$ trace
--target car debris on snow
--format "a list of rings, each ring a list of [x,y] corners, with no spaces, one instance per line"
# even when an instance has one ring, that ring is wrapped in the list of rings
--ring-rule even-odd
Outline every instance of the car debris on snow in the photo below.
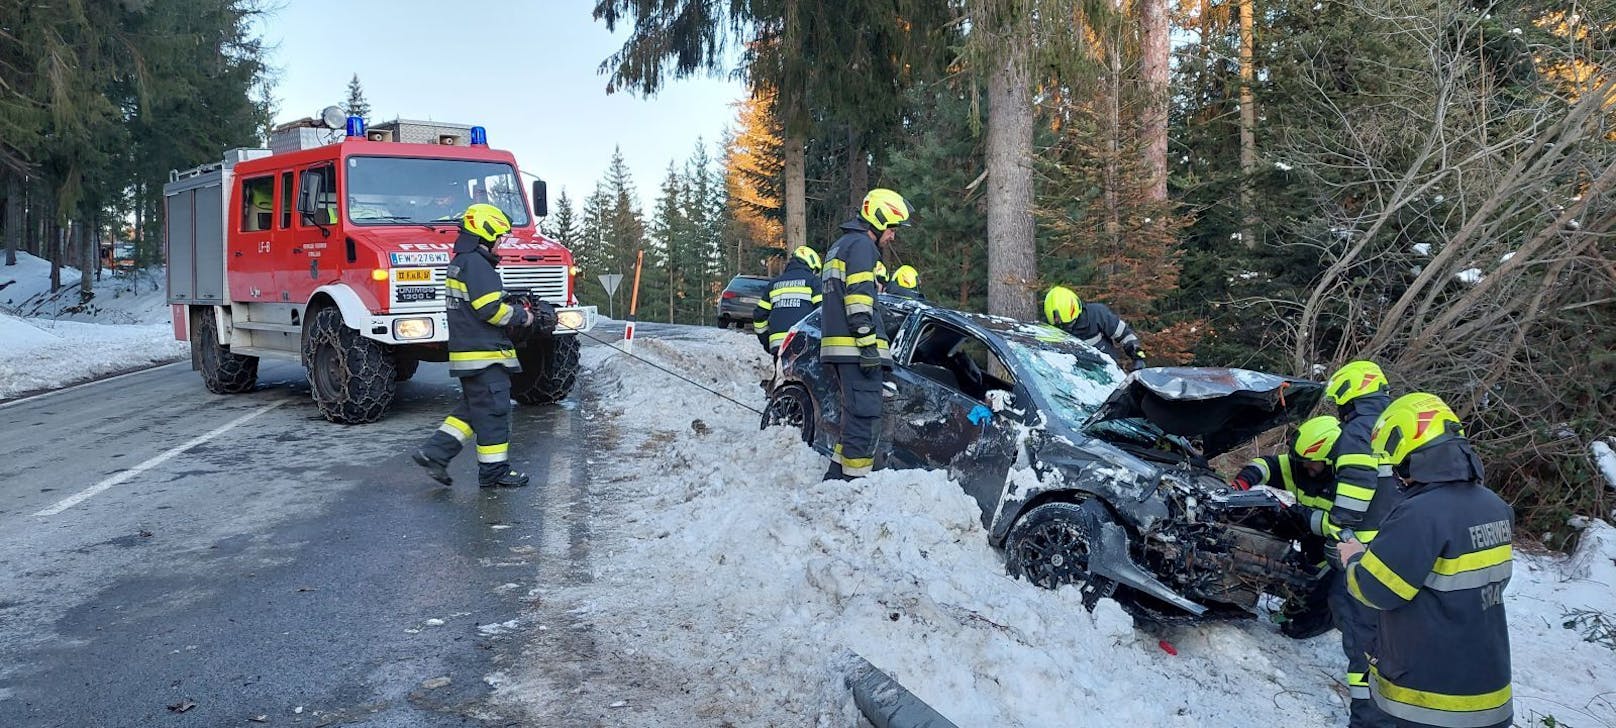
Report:
[[[442,676],[425,680],[419,686],[424,690],[434,690],[449,686],[452,682],[452,678],[448,676]]]
[[[184,700],[167,706],[167,710],[177,713],[184,713],[196,707],[198,704],[190,700]]]

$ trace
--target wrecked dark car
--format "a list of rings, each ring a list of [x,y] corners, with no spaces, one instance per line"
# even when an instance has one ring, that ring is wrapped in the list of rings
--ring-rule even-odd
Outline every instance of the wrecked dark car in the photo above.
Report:
[[[1102,597],[1112,596],[1137,615],[1155,619],[1238,617],[1256,613],[1262,595],[1297,600],[1322,585],[1311,566],[1319,559],[1297,548],[1305,533],[1287,513],[1283,494],[1266,490],[1234,491],[1207,462],[1271,429],[1304,418],[1322,396],[1321,384],[1242,369],[1186,367],[1146,368],[1126,376],[1107,356],[1053,327],[949,310],[882,295],[882,311],[896,364],[887,376],[876,468],[944,468],[978,504],[991,543],[1004,549],[1009,572],[1044,588],[1076,585],[1090,608]],[[783,343],[763,423],[799,427],[806,441],[828,455],[840,420],[834,383],[818,360],[819,313],[802,320]]]

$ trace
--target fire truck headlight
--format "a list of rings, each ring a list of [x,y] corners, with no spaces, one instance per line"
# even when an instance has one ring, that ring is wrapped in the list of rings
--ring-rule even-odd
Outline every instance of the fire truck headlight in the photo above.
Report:
[[[394,338],[400,340],[414,340],[430,338],[434,335],[435,329],[433,320],[427,316],[417,318],[403,318],[394,320],[393,325]]]
[[[557,313],[557,328],[564,329],[581,330],[585,324],[585,316],[582,311],[574,310],[564,310]]]

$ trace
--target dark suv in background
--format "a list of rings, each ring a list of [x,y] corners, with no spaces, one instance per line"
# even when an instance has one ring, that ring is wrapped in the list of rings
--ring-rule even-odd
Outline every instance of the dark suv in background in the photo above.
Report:
[[[766,295],[770,285],[770,278],[747,275],[737,275],[728,284],[722,293],[717,319],[717,326],[726,328],[732,325],[738,328],[747,328],[753,321],[753,311],[761,296]]]

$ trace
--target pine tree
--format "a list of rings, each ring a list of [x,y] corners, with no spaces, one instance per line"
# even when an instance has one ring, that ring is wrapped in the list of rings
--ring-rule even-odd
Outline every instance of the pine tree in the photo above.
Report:
[[[726,272],[732,275],[745,271],[746,263],[757,248],[781,248],[784,244],[783,215],[783,162],[780,126],[773,114],[773,94],[763,93],[741,101],[738,105],[737,126],[724,149],[724,188],[729,204],[730,229],[724,254]]]
[[[546,235],[567,246],[572,247],[581,235],[580,224],[577,210],[566,189],[563,187],[556,200],[552,214],[541,223]]]
[[[348,84],[347,89],[347,98],[341,107],[346,116],[356,116],[369,119],[371,107],[364,94],[359,77],[355,73]]]

